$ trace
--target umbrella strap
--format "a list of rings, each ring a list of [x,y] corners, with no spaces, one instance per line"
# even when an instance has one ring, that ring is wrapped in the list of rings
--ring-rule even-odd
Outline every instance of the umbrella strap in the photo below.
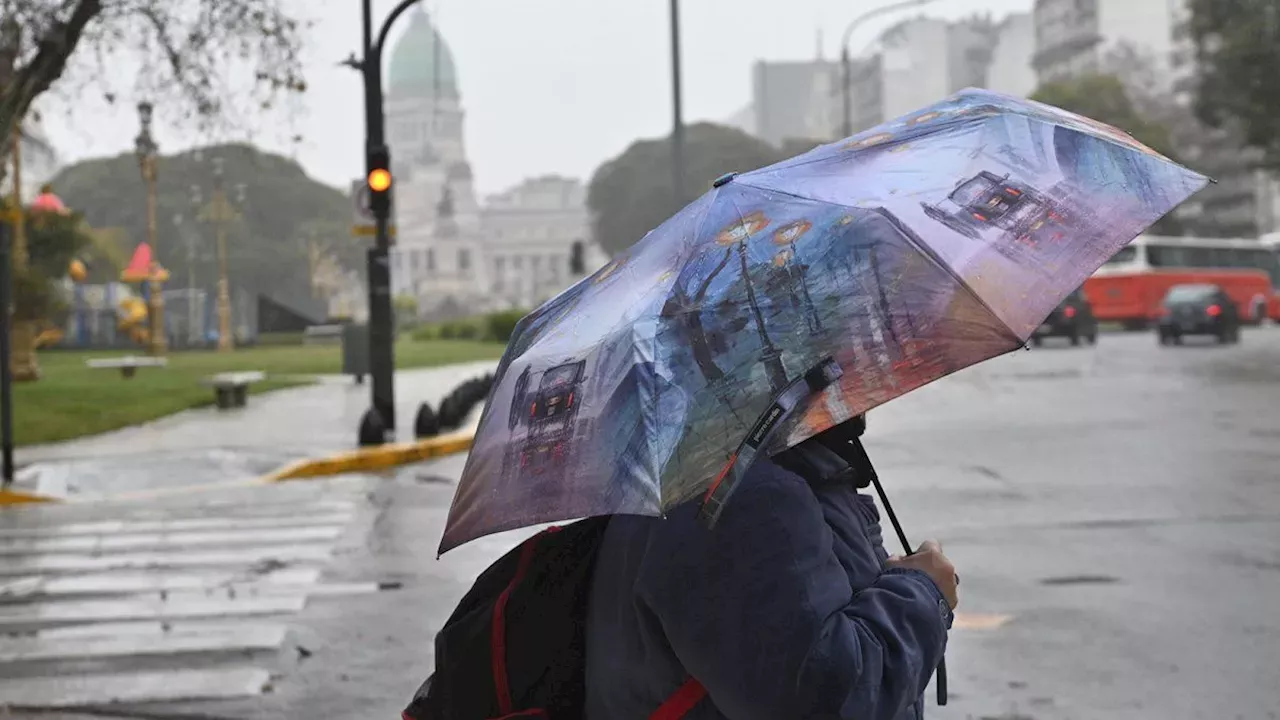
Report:
[[[826,358],[781,391],[770,406],[758,419],[745,439],[729,459],[705,495],[698,515],[709,528],[714,527],[725,505],[759,451],[768,441],[776,430],[807,397],[823,390],[841,377],[842,371],[838,363],[832,358]]]

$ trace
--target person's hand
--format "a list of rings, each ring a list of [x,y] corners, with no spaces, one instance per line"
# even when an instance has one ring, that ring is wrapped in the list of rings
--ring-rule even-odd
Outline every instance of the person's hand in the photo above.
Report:
[[[906,557],[896,556],[890,557],[887,564],[892,568],[916,569],[926,573],[942,593],[953,611],[958,605],[958,580],[953,563],[943,554],[941,546],[938,542],[931,540],[923,543],[914,554]]]

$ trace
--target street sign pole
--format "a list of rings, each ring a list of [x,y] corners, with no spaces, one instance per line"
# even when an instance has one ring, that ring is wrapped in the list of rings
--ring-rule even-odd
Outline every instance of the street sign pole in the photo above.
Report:
[[[2,480],[0,486],[7,487],[11,485],[14,479],[14,446],[12,432],[13,428],[10,324],[11,270],[10,256],[11,250],[9,223],[0,222],[0,469]]]

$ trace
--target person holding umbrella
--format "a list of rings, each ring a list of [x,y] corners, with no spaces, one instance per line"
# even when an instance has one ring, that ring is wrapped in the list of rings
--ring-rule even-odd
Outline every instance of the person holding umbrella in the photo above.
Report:
[[[530,537],[484,571],[436,637],[434,672],[414,696],[404,717],[437,720],[530,717],[611,719],[774,720],[779,718],[920,719],[924,688],[935,677],[940,704],[946,697],[944,653],[958,595],[956,571],[937,543],[908,544],[861,443],[868,411],[946,375],[1021,348],[1058,304],[1125,244],[1206,184],[1209,179],[1065,112],[997,93],[967,89],[920,112],[768,167],[719,178],[708,192],[655,229],[603,270],[519,323],[495,379],[489,407],[506,408],[520,395],[515,363],[545,373],[570,356],[584,363],[589,381],[574,402],[576,457],[551,472],[536,473],[502,461],[522,441],[502,413],[486,412],[477,431],[442,534],[440,553],[505,530],[573,520]],[[1019,237],[985,221],[1046,190],[1062,213],[1060,241],[1014,249]],[[966,234],[929,211],[974,177],[986,178],[978,229]],[[858,490],[873,485],[908,557],[887,556],[875,502]],[[1044,160],[1034,171],[974,151],[1006,139],[1019,155]],[[781,263],[801,272],[796,303],[781,301],[772,278]],[[702,372],[688,341],[695,314],[699,337],[732,337],[699,349],[719,372]],[[568,302],[576,303],[570,318],[556,314]]]
[[[927,542],[908,558],[890,558],[884,548],[874,499],[858,491],[871,483],[874,471],[860,450],[866,416],[859,416],[773,458],[757,460],[745,474],[742,485],[710,533],[698,522],[698,501],[677,507],[664,519],[623,515],[611,519],[601,546],[588,608],[587,637],[587,720],[646,717],[678,690],[689,700],[688,719],[848,718],[887,720],[922,717],[923,693],[943,654],[957,599],[957,575],[938,543]]]

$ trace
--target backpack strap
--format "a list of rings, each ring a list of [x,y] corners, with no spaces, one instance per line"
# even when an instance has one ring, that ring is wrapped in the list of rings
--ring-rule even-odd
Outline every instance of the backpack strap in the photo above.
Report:
[[[691,677],[650,716],[649,720],[679,720],[684,717],[702,700],[706,697],[707,691],[699,681]]]

